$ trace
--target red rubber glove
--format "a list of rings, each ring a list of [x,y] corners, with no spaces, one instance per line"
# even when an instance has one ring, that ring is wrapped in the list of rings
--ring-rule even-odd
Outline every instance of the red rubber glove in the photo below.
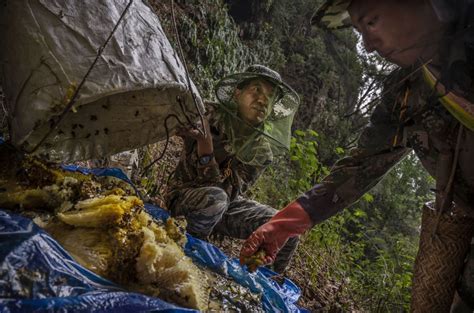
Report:
[[[246,259],[247,259],[261,249],[265,251],[266,255],[264,260],[265,264],[273,263],[279,250],[281,249],[290,237],[294,237],[303,233],[314,225],[314,224],[308,214],[297,201],[291,203],[272,217],[268,222],[262,225],[255,231],[254,231],[244,243],[240,252],[240,263],[244,265]]]

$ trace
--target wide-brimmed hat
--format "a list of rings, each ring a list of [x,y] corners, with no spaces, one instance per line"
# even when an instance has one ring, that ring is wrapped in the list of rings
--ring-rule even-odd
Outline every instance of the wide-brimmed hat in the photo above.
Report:
[[[348,27],[352,25],[351,20],[349,14],[347,10],[352,0],[328,0],[318,9],[316,13],[311,20],[311,24],[315,24],[321,27],[329,29],[337,29],[344,28]]]
[[[254,79],[263,79],[274,84],[278,91],[278,95],[272,105],[272,110],[266,120],[276,120],[286,118],[292,115],[297,111],[299,104],[299,96],[290,86],[283,81],[279,73],[263,65],[250,65],[244,72],[232,74],[221,79],[216,86],[215,91],[217,97],[221,105],[232,105],[236,87],[246,81]]]

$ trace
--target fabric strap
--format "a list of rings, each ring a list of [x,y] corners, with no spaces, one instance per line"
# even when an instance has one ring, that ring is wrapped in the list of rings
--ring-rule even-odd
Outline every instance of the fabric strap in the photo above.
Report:
[[[438,92],[440,96],[440,100],[442,104],[460,123],[472,131],[474,131],[474,104],[462,97],[458,95],[451,91],[447,92],[446,88],[440,83],[436,77],[435,73],[426,66],[423,66],[423,72],[425,80],[430,86]]]

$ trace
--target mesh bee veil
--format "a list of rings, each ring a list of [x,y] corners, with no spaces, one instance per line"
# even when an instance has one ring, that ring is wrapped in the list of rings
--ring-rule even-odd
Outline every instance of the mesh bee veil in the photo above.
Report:
[[[218,101],[219,99],[218,111],[219,121],[223,127],[225,133],[231,142],[233,152],[240,161],[247,164],[256,165],[264,165],[273,159],[273,156],[283,153],[289,150],[291,135],[291,127],[294,117],[299,105],[299,96],[289,85],[282,81],[281,76],[275,71],[261,65],[252,65],[243,72],[230,75],[223,78],[217,85],[215,90]],[[253,79],[263,79],[269,82],[275,86],[276,92],[272,100],[270,108],[264,121],[259,125],[254,127],[244,120],[238,114],[238,105],[234,99],[235,89],[242,83]],[[242,132],[245,128],[252,131]]]

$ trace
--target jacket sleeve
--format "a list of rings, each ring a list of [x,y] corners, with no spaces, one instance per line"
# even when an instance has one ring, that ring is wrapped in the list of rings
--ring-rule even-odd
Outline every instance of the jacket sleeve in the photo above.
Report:
[[[219,164],[215,162],[211,162],[205,165],[201,165],[199,162],[199,158],[197,150],[197,143],[194,139],[190,138],[185,138],[185,147],[186,155],[183,156],[183,161],[188,163],[188,167],[192,167],[195,172],[195,176],[188,177],[192,184],[203,185],[215,186],[222,182],[224,178],[221,173],[219,168]],[[206,100],[205,103],[206,113],[206,117],[212,125],[212,121],[215,117],[217,104]],[[211,128],[211,133],[214,141],[215,140],[215,136]]]
[[[397,134],[404,133],[399,127],[398,113],[394,113],[393,105],[388,106],[383,103],[376,108],[371,117],[369,125],[363,131],[358,143],[358,147],[351,151],[349,156],[338,161],[321,183],[317,184],[313,188],[302,195],[296,200],[308,213],[315,224],[321,222],[354,203],[381,180],[387,172],[409,153],[410,149],[395,140],[398,144],[393,144]],[[382,102],[393,104],[394,97],[389,97]]]
[[[199,164],[199,158],[197,152],[197,145],[195,140],[191,138],[184,138],[184,147],[181,153],[181,157],[174,174],[174,184],[181,187],[202,186],[202,185],[217,186],[223,179],[219,169],[219,165],[214,162],[204,165]]]
[[[199,162],[199,157],[197,151],[197,147],[194,141],[194,148],[189,158],[190,163],[195,167],[197,174],[197,183],[202,184],[215,185],[221,182],[223,178],[220,171],[219,166],[215,161],[209,163],[205,165],[201,165]]]

